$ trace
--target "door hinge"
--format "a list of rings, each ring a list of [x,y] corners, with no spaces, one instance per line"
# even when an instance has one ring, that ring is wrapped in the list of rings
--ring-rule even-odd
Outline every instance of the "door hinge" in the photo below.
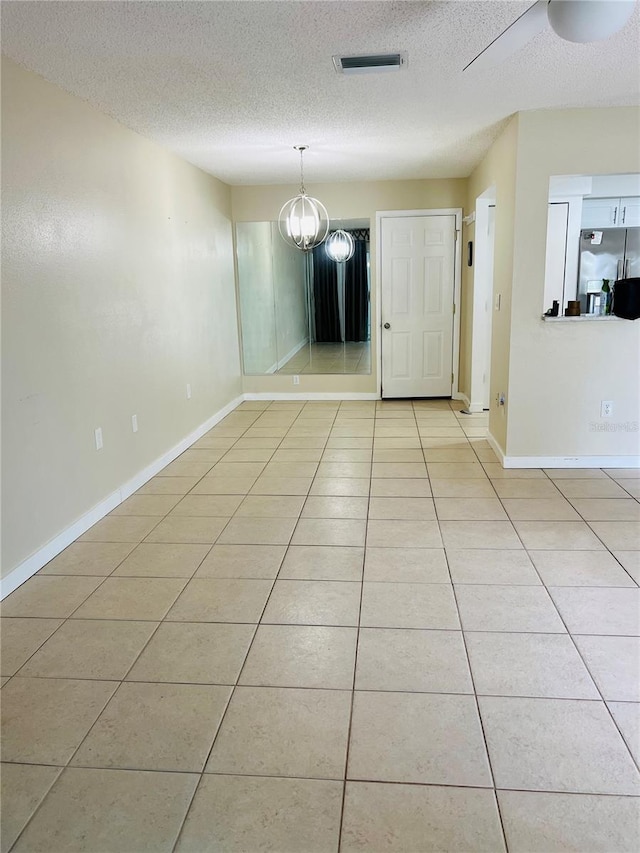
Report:
[[[455,316],[456,310],[456,306],[454,302],[453,307],[453,313]]]
[[[454,379],[454,375],[452,372],[451,377],[451,382],[453,385]]]
[[[457,241],[458,240],[459,230],[456,229],[454,233],[455,233],[455,241]]]

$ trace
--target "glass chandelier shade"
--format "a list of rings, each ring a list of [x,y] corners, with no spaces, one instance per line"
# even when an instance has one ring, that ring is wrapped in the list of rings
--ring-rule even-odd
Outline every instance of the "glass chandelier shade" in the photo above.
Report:
[[[279,212],[278,223],[280,234],[286,243],[305,252],[309,251],[322,243],[327,236],[329,229],[329,217],[325,206],[317,199],[307,195],[304,187],[303,164],[303,153],[307,146],[294,146],[300,153],[301,180],[300,193],[285,203]]]
[[[344,263],[353,257],[355,249],[355,242],[352,235],[342,229],[339,229],[331,234],[326,241],[325,245],[327,254],[332,260],[338,263]]]
[[[633,0],[551,0],[546,8],[550,26],[562,39],[577,43],[586,43],[603,40],[622,29],[632,15],[636,4]]]

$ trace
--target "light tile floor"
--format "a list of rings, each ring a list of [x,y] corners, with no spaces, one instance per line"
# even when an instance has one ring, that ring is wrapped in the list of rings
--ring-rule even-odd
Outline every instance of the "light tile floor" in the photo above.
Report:
[[[369,374],[371,370],[370,342],[353,342],[349,341],[342,343],[320,343],[316,342],[306,345],[287,361],[277,372],[283,374]]]
[[[640,850],[640,677],[640,515],[638,470],[502,470],[485,437],[486,416],[465,416],[449,401],[245,403],[3,602],[2,613],[3,812],[2,850],[94,853],[159,851],[443,851],[620,853]]]

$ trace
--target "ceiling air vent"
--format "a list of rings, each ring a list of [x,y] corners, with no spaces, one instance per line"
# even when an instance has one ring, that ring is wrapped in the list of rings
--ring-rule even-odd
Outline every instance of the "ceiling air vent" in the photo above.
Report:
[[[375,54],[356,56],[333,56],[333,63],[338,73],[348,74],[367,73],[389,71],[397,71],[407,65],[407,56],[405,52],[396,52],[387,54]]]

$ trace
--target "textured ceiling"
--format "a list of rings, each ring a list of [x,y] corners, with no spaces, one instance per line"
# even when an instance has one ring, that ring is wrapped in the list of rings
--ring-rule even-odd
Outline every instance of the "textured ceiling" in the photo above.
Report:
[[[460,73],[465,65],[530,5],[531,0],[433,2],[276,0],[235,0],[231,2],[19,2],[2,3],[2,46],[5,54],[230,184],[293,183],[297,172],[296,142],[312,146],[304,161],[308,182],[467,176],[484,154],[508,116],[516,111],[545,108],[630,105],[640,101],[640,6],[625,30],[599,44],[579,45],[562,41],[548,29],[498,67],[481,72]],[[332,55],[407,50],[409,67],[400,72],[351,76],[338,75],[333,68]]]

